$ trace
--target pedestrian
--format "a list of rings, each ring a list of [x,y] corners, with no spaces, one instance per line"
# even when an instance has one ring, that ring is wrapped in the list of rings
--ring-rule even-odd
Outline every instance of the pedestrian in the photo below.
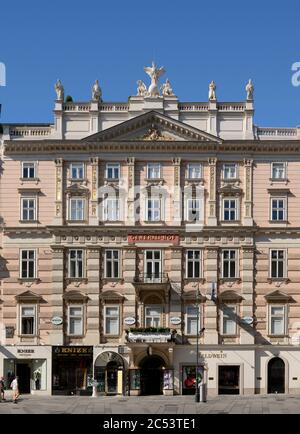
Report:
[[[18,377],[16,376],[12,382],[11,385],[11,387],[13,391],[13,401],[16,405],[17,403],[17,401],[19,397],[19,390],[18,381]]]
[[[5,388],[4,377],[1,377],[0,380],[0,403],[2,400],[5,401],[4,392],[5,394]]]

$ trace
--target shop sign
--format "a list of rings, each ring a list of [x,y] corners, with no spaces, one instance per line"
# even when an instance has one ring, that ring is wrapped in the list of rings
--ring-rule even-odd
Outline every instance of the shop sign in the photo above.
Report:
[[[63,323],[63,319],[61,318],[62,317],[56,316],[51,319],[51,323],[54,325],[61,325]]]
[[[128,243],[149,242],[157,242],[161,243],[162,242],[166,242],[174,244],[179,244],[179,235],[169,234],[129,234],[128,237]]]
[[[136,321],[134,317],[127,317],[124,319],[124,323],[127,325],[134,325]]]
[[[216,358],[220,359],[227,358],[227,354],[221,353],[215,353],[211,352],[213,353],[200,353],[200,357],[207,359],[212,358]]]
[[[17,349],[17,354],[18,356],[23,358],[24,357],[30,357],[34,355],[35,351],[34,349],[27,349],[23,348],[25,349]]]
[[[181,324],[181,318],[179,316],[175,316],[170,318],[170,323],[173,325],[177,325]]]
[[[242,318],[242,321],[246,324],[251,325],[253,322],[253,317],[247,316],[246,316]]]
[[[53,347],[53,354],[57,356],[80,356],[78,357],[85,356],[91,356],[92,358],[93,351],[93,347],[91,346],[69,346],[71,347],[65,346],[55,346],[57,347]]]

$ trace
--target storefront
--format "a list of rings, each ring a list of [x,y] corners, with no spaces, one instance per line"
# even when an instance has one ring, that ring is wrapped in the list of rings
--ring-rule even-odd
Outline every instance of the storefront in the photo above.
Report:
[[[97,391],[99,395],[121,395],[127,389],[126,384],[126,367],[125,360],[117,353],[113,351],[105,351],[100,354],[97,357],[94,364],[94,378],[97,383]]]
[[[93,346],[52,346],[52,393],[55,395],[92,395],[93,370]]]

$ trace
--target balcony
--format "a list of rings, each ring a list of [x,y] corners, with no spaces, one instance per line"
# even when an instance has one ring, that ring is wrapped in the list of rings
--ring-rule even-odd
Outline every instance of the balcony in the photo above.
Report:
[[[169,342],[173,340],[172,331],[168,328],[156,328],[151,327],[147,328],[142,328],[130,329],[127,333],[126,339],[130,343],[165,343]]]
[[[137,275],[136,275],[134,279],[134,282],[148,284],[155,284],[159,283],[160,284],[169,282],[168,275],[167,273],[141,273]]]

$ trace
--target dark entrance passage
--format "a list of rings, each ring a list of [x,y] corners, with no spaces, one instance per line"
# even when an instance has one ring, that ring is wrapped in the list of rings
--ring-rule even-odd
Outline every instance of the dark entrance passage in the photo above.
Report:
[[[16,370],[16,375],[18,376],[18,380],[19,390],[20,394],[25,394],[30,393],[30,385],[31,371],[30,366],[24,363],[17,363]]]
[[[219,366],[219,378],[218,393],[221,394],[225,395],[230,394],[238,394],[240,393],[239,386],[239,370],[240,372],[239,366]]]
[[[268,393],[285,393],[285,365],[282,359],[278,357],[274,357],[269,361],[268,366]]]
[[[162,358],[158,356],[154,355],[145,358],[140,365],[141,369],[141,395],[158,395],[162,394],[163,386],[163,372],[162,368],[163,368],[165,364]]]

